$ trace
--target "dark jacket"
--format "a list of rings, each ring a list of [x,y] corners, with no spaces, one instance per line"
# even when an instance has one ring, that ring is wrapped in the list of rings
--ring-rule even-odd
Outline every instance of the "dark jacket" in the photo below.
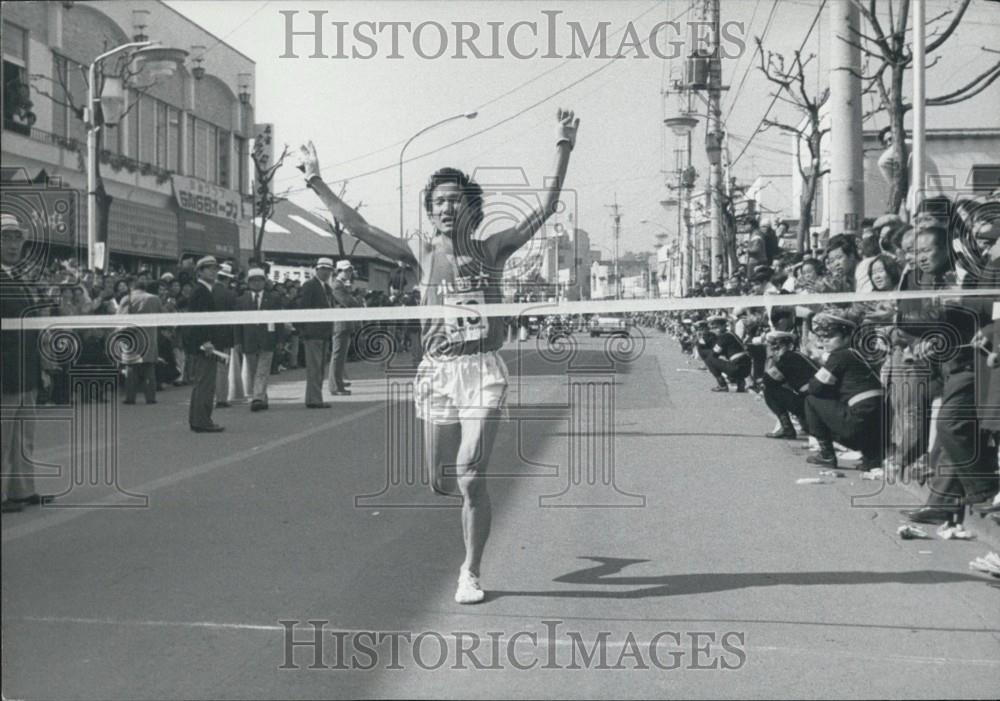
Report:
[[[216,311],[234,311],[236,308],[237,294],[227,284],[216,282],[213,287],[213,295]],[[234,326],[221,326],[216,329],[217,334],[217,338],[214,344],[218,350],[223,351],[229,350],[233,346]]]
[[[337,308],[354,308],[362,306],[361,302],[356,299],[352,294],[348,286],[338,279],[334,278],[331,282],[332,294]],[[335,322],[333,329],[334,333],[346,333],[353,332],[357,325],[355,322],[348,322]]]
[[[317,277],[313,277],[302,285],[299,297],[299,309],[330,309],[332,305],[332,296],[327,285],[321,281]],[[333,322],[315,322],[313,323],[304,323],[297,325],[301,335],[302,340],[329,340],[333,333]]]
[[[38,344],[40,332],[34,331],[21,332],[7,329],[8,324],[4,323],[0,338],[0,361],[3,393],[27,392],[38,388],[41,369]],[[29,311],[37,307],[31,289],[16,276],[12,277],[6,270],[0,270],[0,303],[4,320],[35,316]]]
[[[247,324],[235,326],[234,343],[241,347],[243,353],[252,354],[263,352],[273,352],[278,344],[282,342],[284,325],[280,323]],[[260,311],[269,311],[280,310],[282,307],[278,300],[271,292],[264,290],[261,304]],[[236,311],[253,311],[258,309],[254,302],[252,291],[248,290],[237,300]],[[269,331],[269,327],[274,330]]]
[[[219,334],[217,326],[207,325],[185,327],[183,335],[185,352],[191,354],[201,353],[200,346],[209,341],[218,348]],[[214,294],[200,282],[196,282],[186,310],[190,312],[208,312],[217,311]]]

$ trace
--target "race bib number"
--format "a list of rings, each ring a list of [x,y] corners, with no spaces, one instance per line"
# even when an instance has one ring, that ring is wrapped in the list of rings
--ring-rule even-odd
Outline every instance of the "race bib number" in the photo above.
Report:
[[[472,308],[472,313],[466,317],[455,317],[444,320],[444,325],[449,343],[458,345],[473,341],[479,341],[485,339],[488,334],[488,319],[475,311],[476,306],[480,306],[486,303],[483,290],[447,294],[444,298],[444,304],[450,306],[467,306]]]

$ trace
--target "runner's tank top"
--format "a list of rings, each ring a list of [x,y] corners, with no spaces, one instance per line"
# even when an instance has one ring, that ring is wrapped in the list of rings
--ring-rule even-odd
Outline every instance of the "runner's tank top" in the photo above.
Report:
[[[467,306],[473,309],[479,305],[503,302],[501,284],[504,262],[496,250],[495,241],[472,240],[464,251],[453,251],[452,240],[437,234],[431,241],[420,246],[420,276],[421,304],[428,305]],[[454,357],[498,350],[502,347],[505,331],[502,317],[488,318],[474,312],[468,316],[445,319],[425,319],[422,324],[422,340],[424,351],[432,357]]]

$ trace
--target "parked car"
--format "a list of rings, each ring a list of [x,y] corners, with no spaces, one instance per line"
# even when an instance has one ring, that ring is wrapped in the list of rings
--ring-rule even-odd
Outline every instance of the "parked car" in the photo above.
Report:
[[[597,337],[603,335],[615,335],[628,336],[628,324],[625,318],[619,316],[607,315],[599,315],[592,318],[590,322],[589,331],[591,337]]]

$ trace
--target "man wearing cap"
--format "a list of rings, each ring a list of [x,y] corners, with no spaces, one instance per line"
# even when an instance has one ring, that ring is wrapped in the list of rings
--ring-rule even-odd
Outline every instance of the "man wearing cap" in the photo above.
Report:
[[[212,433],[224,431],[223,427],[215,424],[212,418],[215,396],[218,358],[214,353],[219,336],[218,327],[210,325],[185,327],[184,334],[185,351],[191,361],[192,391],[189,409],[189,424],[192,431],[200,433]],[[213,289],[218,271],[218,263],[214,257],[207,256],[200,259],[196,266],[197,279],[186,310],[192,312],[210,312],[217,311]]]
[[[234,328],[224,324],[217,329],[216,350],[229,355],[231,360],[227,367],[219,368],[216,378],[216,408],[229,408],[233,399],[239,398],[242,393],[241,380],[241,361],[240,354],[233,351]],[[234,311],[236,307],[237,295],[230,285],[234,278],[233,267],[228,263],[222,263],[219,267],[216,280],[213,286],[213,295],[217,311]]]
[[[0,446],[2,472],[0,476],[0,507],[3,513],[18,512],[25,506],[49,501],[52,497],[44,497],[35,493],[33,455],[35,430],[34,409],[41,376],[41,367],[37,350],[39,335],[37,331],[18,331],[4,323],[4,328],[0,331],[2,378],[2,438]],[[19,319],[34,306],[34,297],[30,288],[25,282],[19,269],[27,231],[16,216],[2,213],[0,220],[2,231],[0,242],[0,299],[3,319]]]
[[[268,399],[267,390],[273,354],[282,341],[283,324],[268,323],[245,324],[235,327],[235,348],[241,352],[246,374],[246,390],[248,395],[252,397],[250,408],[252,412],[268,409]],[[251,268],[247,274],[248,290],[237,300],[236,311],[273,311],[281,309],[282,305],[274,295],[265,289],[267,279],[265,271],[260,268]]]
[[[333,322],[307,322],[299,326],[306,362],[306,386],[305,403],[307,408],[329,408],[330,404],[323,401],[322,388],[326,350],[333,334]],[[321,257],[317,262],[314,276],[301,287],[299,309],[330,309],[332,305],[332,293],[328,284],[334,267],[333,261],[327,257]]]
[[[709,370],[717,380],[718,386],[711,390],[717,392],[727,392],[729,388],[726,379],[735,382],[739,393],[746,392],[746,379],[750,375],[752,364],[750,355],[742,343],[728,328],[728,319],[721,315],[714,315],[707,320],[715,335],[715,343],[712,347],[711,352],[705,356],[704,361]]]
[[[862,468],[866,470],[881,466],[884,441],[883,436],[883,389],[879,375],[859,352],[849,345],[858,323],[839,310],[818,313],[813,320],[813,331],[828,355],[824,364],[809,381],[805,407],[808,430],[819,442],[820,454],[806,458],[809,464],[837,467],[837,458],[833,445],[834,441],[854,450],[861,450],[863,457]]]
[[[334,323],[333,330],[333,343],[328,375],[329,390],[332,395],[344,396],[352,394],[347,388],[350,383],[345,380],[344,372],[352,335],[355,326],[353,321],[339,321]],[[336,267],[336,276],[332,279],[330,286],[336,308],[351,308],[363,306],[351,292],[350,286],[354,273],[354,269],[349,259],[338,260]]]
[[[789,331],[770,331],[766,336],[769,355],[763,380],[763,394],[766,405],[779,420],[780,428],[765,435],[769,438],[780,439],[795,439],[797,434],[789,415],[794,415],[805,430],[808,425],[805,416],[805,397],[809,387],[809,382],[818,370],[817,365],[802,353],[795,349],[795,336]]]

